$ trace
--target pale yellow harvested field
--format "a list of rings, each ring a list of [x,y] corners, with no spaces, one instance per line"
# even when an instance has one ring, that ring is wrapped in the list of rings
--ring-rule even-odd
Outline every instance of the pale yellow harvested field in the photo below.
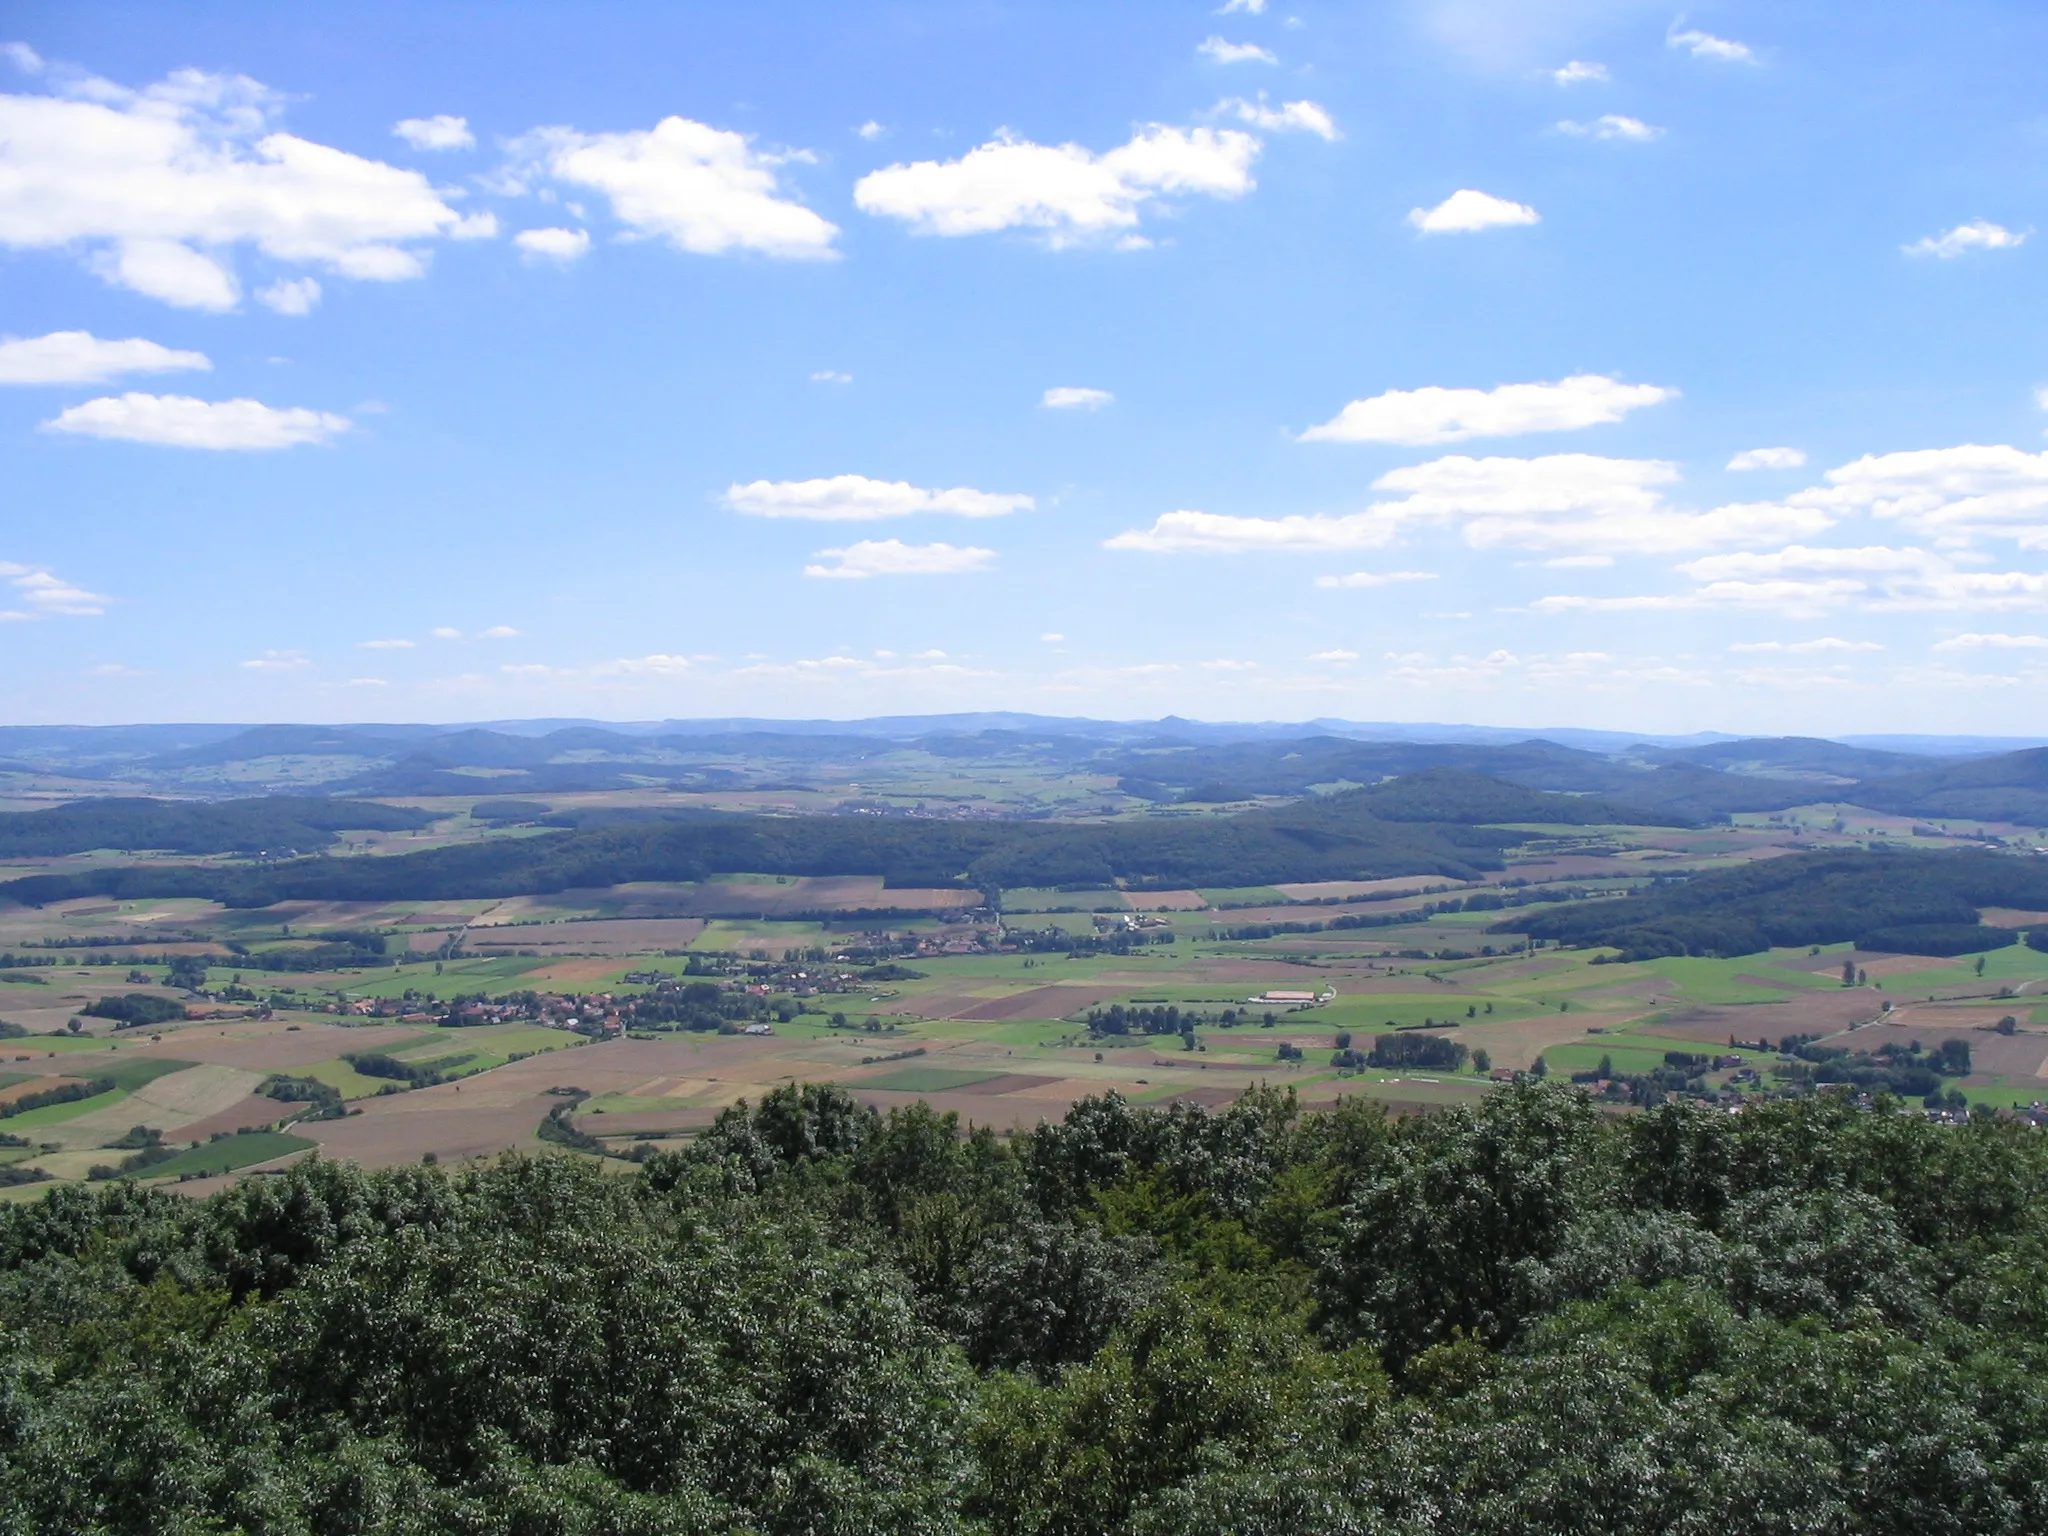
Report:
[[[47,1128],[50,1138],[70,1145],[97,1144],[139,1124],[151,1126],[175,1138],[176,1131],[232,1107],[249,1097],[263,1080],[263,1074],[226,1065],[202,1065],[162,1077],[125,1096],[120,1102]]]

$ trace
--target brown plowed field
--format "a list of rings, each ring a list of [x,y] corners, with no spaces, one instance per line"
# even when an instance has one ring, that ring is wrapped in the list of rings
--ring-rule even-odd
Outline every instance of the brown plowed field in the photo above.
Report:
[[[1124,987],[1077,984],[1055,984],[1039,987],[1007,997],[980,1001],[948,1016],[965,1021],[1002,1021],[1022,1019],[1059,1019],[1079,1008],[1087,1007],[1128,990]]]
[[[232,1133],[246,1126],[270,1125],[298,1106],[289,1105],[262,1095],[252,1094],[239,1102],[204,1119],[182,1126],[171,1139],[178,1142],[203,1141],[218,1133]]]
[[[1037,1088],[1062,1081],[1056,1078],[1022,1073],[1007,1073],[978,1083],[964,1085],[949,1091],[971,1097],[996,1097]]]

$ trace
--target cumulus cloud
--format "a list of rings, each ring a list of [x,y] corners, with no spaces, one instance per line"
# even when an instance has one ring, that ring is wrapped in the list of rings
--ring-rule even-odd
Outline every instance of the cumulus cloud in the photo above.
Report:
[[[1746,44],[1717,36],[1697,29],[1670,32],[1667,37],[1668,46],[1689,52],[1693,57],[1726,62],[1755,63],[1757,59],[1754,50]]]
[[[461,630],[449,626],[441,626],[433,629],[430,633],[435,638],[453,641],[460,641],[463,637]]]
[[[1961,547],[1986,537],[2012,538],[2023,548],[2048,550],[2048,452],[2030,454],[2009,446],[1968,444],[1944,449],[1918,450],[1867,456],[1827,472],[1828,486],[1788,496],[1788,503],[1845,512],[1862,512],[1900,523],[1946,547]]]
[[[1408,222],[1422,234],[1479,232],[1491,228],[1537,224],[1541,217],[1533,207],[1496,197],[1474,189],[1460,189],[1432,209],[1414,208],[1408,216]]]
[[[729,509],[751,516],[826,521],[862,521],[925,513],[945,514],[976,518],[1000,516],[1035,508],[1035,499],[1028,495],[991,493],[970,488],[924,489],[902,482],[883,482],[852,473],[832,477],[790,482],[758,481],[730,486],[722,499]]]
[[[203,353],[171,349],[145,339],[105,340],[84,331],[60,331],[33,338],[0,337],[0,384],[28,385],[101,383],[126,374],[211,370],[211,362]]]
[[[352,425],[346,417],[299,407],[278,408],[250,399],[209,402],[186,396],[130,393],[115,397],[102,397],[68,408],[43,425],[41,430],[169,446],[217,450],[268,450],[326,442]]]
[[[1558,85],[1565,86],[1588,82],[1605,82],[1611,77],[1605,64],[1587,61],[1573,60],[1551,72],[1551,77]]]
[[[1661,136],[1664,130],[1635,118],[1618,114],[1606,114],[1589,124],[1566,120],[1556,124],[1557,130],[1569,135],[1605,140],[1618,140],[1636,142],[1646,142]]]
[[[397,650],[414,648],[416,642],[403,638],[387,638],[358,642],[361,648],[384,650]]]
[[[1269,0],[1227,0],[1214,14],[1223,15],[1238,14],[1257,15],[1264,14]]]
[[[1611,555],[1596,554],[1578,554],[1551,558],[1542,562],[1543,566],[1550,569],[1596,569],[1613,567],[1615,560]]]
[[[1089,387],[1061,386],[1045,389],[1041,402],[1044,407],[1052,409],[1079,409],[1092,410],[1114,403],[1113,392]]]
[[[862,541],[846,547],[817,551],[813,558],[834,563],[805,566],[806,577],[860,580],[880,576],[913,575],[951,575],[984,570],[993,562],[996,552],[984,548],[952,546],[944,543],[916,546],[893,540]]]
[[[255,295],[259,302],[278,313],[291,316],[301,316],[311,312],[322,296],[322,287],[316,279],[309,277],[281,279],[257,291]]]
[[[523,632],[510,625],[496,625],[487,628],[480,632],[478,638],[489,640],[501,640],[521,637]]]
[[[1402,583],[1437,580],[1437,573],[1418,571],[1399,571],[1383,572],[1360,571],[1342,575],[1326,575],[1315,578],[1315,586],[1328,588],[1364,589]]]
[[[101,615],[111,598],[91,592],[54,575],[45,568],[0,561],[0,575],[14,590],[14,600],[26,605],[26,609],[10,609],[0,616],[16,622],[35,618],[57,616],[84,617]]]
[[[230,249],[246,243],[274,261],[318,266],[349,278],[386,281],[417,277],[425,270],[418,243],[453,234],[461,218],[421,174],[347,153],[274,129],[280,98],[248,78],[181,71],[139,92],[91,78],[66,80],[55,95],[0,95],[0,245],[21,249],[82,250],[91,269],[110,282],[175,305],[214,310],[233,308],[240,294]]]
[[[473,148],[476,141],[464,117],[441,114],[429,117],[404,119],[393,125],[392,133],[416,149],[431,151],[447,151]]]
[[[1734,653],[1773,653],[1796,654],[1836,653],[1864,653],[1884,651],[1885,647],[1877,642],[1853,641],[1836,637],[1820,637],[1815,639],[1793,642],[1766,641],[1733,643],[1727,648]]]
[[[1807,462],[1807,455],[1801,450],[1789,447],[1766,447],[1738,452],[1729,460],[1726,467],[1734,471],[1745,471],[1800,468]]]
[[[1264,47],[1249,43],[1234,43],[1213,34],[1197,46],[1197,52],[1212,63],[1226,65],[1250,62],[1278,64],[1277,56]]]
[[[310,659],[302,652],[294,650],[268,650],[262,656],[242,661],[239,665],[246,670],[265,672],[277,672],[303,669],[311,665]]]
[[[1278,107],[1269,106],[1262,94],[1257,102],[1239,98],[1229,98],[1218,104],[1216,111],[1219,115],[1230,115],[1252,126],[1268,132],[1308,132],[1327,141],[1334,141],[1340,136],[1332,116],[1319,104],[1306,100],[1285,103]]]
[[[567,263],[576,260],[587,253],[592,242],[586,230],[549,227],[525,230],[514,236],[512,243],[527,256]]]
[[[1474,438],[1577,429],[1620,421],[1628,412],[1677,397],[1678,390],[1654,385],[1629,385],[1601,375],[1577,375],[1552,383],[1510,384],[1490,390],[1426,387],[1412,391],[1391,390],[1371,398],[1348,403],[1334,419],[1301,433],[1301,441],[1374,442],[1417,445],[1453,442]]]
[[[1139,225],[1141,205],[1173,194],[1236,198],[1255,188],[1250,169],[1261,148],[1257,138],[1235,130],[1153,124],[1143,127],[1125,144],[1098,156],[1078,144],[1043,146],[1004,132],[959,159],[894,165],[871,173],[855,184],[855,204],[868,214],[900,220],[922,235],[961,236],[1019,228],[1039,230],[1053,247],[1129,234]]]
[[[1662,490],[1677,478],[1676,467],[1663,461],[1612,459],[1576,453],[1525,459],[1452,456],[1388,472],[1375,482],[1375,489],[1395,494],[1357,513],[1297,515],[1279,518],[1240,517],[1186,510],[1162,514],[1149,529],[1127,531],[1105,542],[1108,548],[1152,552],[1313,552],[1384,547],[1418,526],[1456,527],[1467,546],[1670,553],[1717,547],[1770,545],[1824,530],[1835,519],[1822,509],[1774,504],[1731,504],[1700,513],[1671,507]]]
[[[1943,652],[1984,649],[2024,649],[2031,650],[2048,649],[2048,637],[2033,635],[2017,635],[2002,633],[1963,633],[1937,643],[1932,649]]]
[[[694,254],[722,254],[741,251],[788,259],[832,259],[837,227],[786,194],[777,172],[790,162],[811,158],[802,152],[771,152],[756,147],[746,136],[673,115],[648,130],[589,135],[567,127],[538,128],[514,145],[514,185],[540,177],[600,191],[608,197],[614,214],[635,236],[664,239],[677,249]]]
[[[1346,649],[1338,648],[1312,654],[1307,658],[1311,661],[1329,663],[1346,663],[1360,660],[1360,653]]]
[[[876,120],[868,120],[859,126],[855,131],[858,136],[866,141],[872,142],[882,137],[887,133],[887,129]]]
[[[2025,242],[2027,235],[1979,218],[1939,234],[1923,238],[1901,247],[1906,254],[1947,260],[1957,258],[1971,251],[2015,248]]]

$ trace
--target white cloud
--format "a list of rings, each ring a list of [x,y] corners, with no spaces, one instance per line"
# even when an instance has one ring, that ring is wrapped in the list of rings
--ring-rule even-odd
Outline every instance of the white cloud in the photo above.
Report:
[[[1126,233],[1139,224],[1140,206],[1162,196],[1180,194],[1235,198],[1254,189],[1250,169],[1260,150],[1259,140],[1244,132],[1203,127],[1186,129],[1153,123],[1139,130],[1126,144],[1098,156],[1079,145],[1043,146],[1005,133],[952,162],[925,161],[887,167],[861,178],[855,188],[855,204],[869,214],[901,220],[923,235],[962,236],[1018,228],[1041,230],[1054,248]]]
[[[1827,472],[1829,487],[1800,492],[1786,499],[1793,504],[1868,513],[1881,519],[1895,520],[1947,547],[1959,547],[1983,537],[2013,537],[2022,548],[2048,549],[2048,453],[2030,454],[2007,445],[1970,445],[1867,456]]]
[[[1215,15],[1241,14],[1260,15],[1266,11],[1268,0],[1226,0],[1225,4],[1216,9]]]
[[[1257,670],[1259,666],[1257,662],[1243,659],[1225,658],[1217,658],[1197,663],[1201,669],[1210,671],[1239,672]]]
[[[1471,438],[1578,429],[1620,421],[1628,412],[1677,397],[1678,390],[1652,385],[1629,385],[1601,375],[1577,375],[1552,383],[1509,384],[1491,390],[1426,387],[1411,391],[1391,390],[1369,399],[1350,402],[1330,421],[1302,432],[1301,441],[1376,442],[1416,445],[1461,441]]]
[[[687,656],[656,653],[637,658],[627,658],[601,664],[592,670],[597,675],[668,677],[679,676],[691,669],[691,661]]]
[[[810,381],[838,384],[852,384],[853,376],[848,373],[829,370],[814,371],[809,375]]]
[[[367,640],[359,643],[360,648],[383,650],[397,650],[414,648],[415,642],[409,639],[399,638]]]
[[[1745,471],[1800,468],[1807,462],[1807,455],[1801,450],[1789,447],[1766,447],[1738,452],[1729,460],[1726,467],[1734,471]]]
[[[1301,131],[1311,133],[1327,141],[1334,141],[1340,136],[1331,115],[1317,103],[1306,100],[1285,103],[1277,108],[1268,105],[1263,95],[1256,102],[1240,98],[1229,98],[1218,104],[1217,113],[1236,116],[1240,121],[1268,132]]]
[[[1041,402],[1044,407],[1052,409],[1081,409],[1092,410],[1114,403],[1115,398],[1112,392],[1091,387],[1062,386],[1045,389]]]
[[[1265,48],[1252,43],[1233,43],[1219,36],[1212,35],[1197,46],[1197,52],[1214,64],[1227,65],[1249,62],[1278,64],[1277,56]]]
[[[791,482],[758,481],[729,487],[723,499],[726,506],[745,515],[825,521],[862,521],[924,513],[947,514],[975,518],[1000,516],[1036,507],[1033,496],[993,493],[963,487],[943,490],[919,488],[904,482],[883,482],[859,475],[846,474],[833,477]]]
[[[358,677],[347,680],[346,686],[353,687],[384,687],[389,686],[388,680],[371,677]]]
[[[522,171],[605,192],[618,219],[639,236],[664,238],[677,249],[698,255],[748,251],[781,258],[824,259],[835,257],[836,226],[783,193],[777,169],[804,156],[801,152],[777,153],[756,149],[745,136],[672,115],[650,130],[588,135],[566,127],[538,128],[515,145],[515,177]]]
[[[1497,227],[1532,225],[1540,222],[1540,216],[1534,208],[1471,189],[1460,189],[1432,209],[1414,208],[1408,216],[1408,222],[1420,232],[1426,234],[1474,232]]]
[[[301,316],[311,312],[322,296],[322,287],[316,279],[309,277],[281,279],[257,291],[255,297],[263,304],[277,313],[293,316]]]
[[[1339,648],[1312,654],[1308,659],[1315,662],[1336,663],[1352,662],[1360,659],[1360,652]]]
[[[1944,556],[1924,549],[1887,547],[1817,548],[1795,544],[1775,551],[1711,555],[1682,564],[1677,569],[1699,585],[1687,592],[1601,598],[1566,595],[1544,597],[1531,606],[1538,612],[1746,609],[1810,617],[1847,606],[1876,612],[2026,609],[2048,607],[2048,576],[2017,572],[1961,572]]]
[[[1418,571],[1403,571],[1381,572],[1360,571],[1342,575],[1326,575],[1315,578],[1315,586],[1326,588],[1365,589],[1400,583],[1437,580],[1437,573]]]
[[[71,384],[99,384],[124,374],[212,369],[209,359],[199,352],[175,350],[144,339],[104,340],[83,331],[63,331],[32,338],[0,337],[0,385]]]
[[[45,68],[45,62],[35,50],[25,43],[13,41],[0,44],[0,58],[4,58],[12,67],[24,74],[38,74]]]
[[[112,677],[131,678],[152,675],[145,670],[132,668],[122,663],[101,663],[87,669],[88,675],[102,677]]]
[[[985,570],[995,558],[995,552],[985,548],[957,547],[942,543],[918,546],[892,539],[879,541],[862,541],[847,547],[817,551],[813,558],[837,562],[829,565],[806,565],[804,575],[817,578],[866,579],[878,576],[913,575],[949,575]]]
[[[1768,545],[1822,531],[1835,521],[1827,510],[1769,503],[1727,505],[1704,512],[1683,511],[1665,503],[1662,488],[1677,478],[1676,466],[1661,461],[1613,459],[1577,453],[1525,459],[1452,456],[1392,471],[1375,481],[1375,489],[1403,494],[1349,515],[1295,515],[1279,518],[1239,517],[1184,510],[1161,515],[1150,529],[1126,531],[1105,542],[1108,548],[1154,552],[1313,552],[1384,547],[1417,526],[1454,526],[1473,548],[1588,549],[1604,552],[1668,553],[1716,547]]]
[[[529,256],[563,262],[571,262],[585,255],[590,248],[591,240],[586,230],[550,227],[525,230],[514,236],[512,244]]]
[[[2031,650],[2048,649],[2048,637],[2033,635],[2016,635],[2001,633],[1963,633],[1937,643],[1932,649],[1941,652],[1982,649],[2026,649]]]
[[[489,640],[498,640],[516,638],[520,638],[523,632],[509,625],[495,625],[480,631],[478,638]]]
[[[1855,641],[1834,637],[1820,637],[1815,639],[1793,642],[1766,641],[1733,643],[1727,648],[1734,653],[1774,653],[1797,654],[1834,653],[1866,653],[1883,651],[1886,647],[1876,642]]]
[[[441,114],[429,117],[404,119],[394,125],[392,132],[417,150],[446,151],[474,148],[476,141],[465,119],[460,116]]]
[[[1694,57],[1728,62],[1757,63],[1755,52],[1747,45],[1695,29],[1668,33],[1667,46],[1687,51]]]
[[[876,120],[869,120],[855,130],[858,136],[866,141],[872,142],[884,136],[888,130]]]
[[[462,632],[458,629],[448,626],[441,626],[433,629],[430,633],[435,638],[452,641],[460,641],[463,637]]]
[[[1679,565],[1679,571],[1697,581],[1753,580],[1795,573],[1848,574],[1884,576],[1930,576],[1951,570],[1946,561],[1921,549],[1878,546],[1854,548],[1817,548],[1795,545],[1773,552],[1739,552],[1707,556]]]
[[[1048,632],[1040,635],[1040,641],[1044,643],[1059,643],[1065,640],[1064,634],[1056,632]]]
[[[1610,79],[1609,71],[1603,63],[1573,60],[1551,72],[1551,77],[1558,85],[1567,86],[1585,82],[1604,82]]]
[[[243,661],[239,664],[241,668],[254,671],[273,672],[303,669],[311,665],[310,659],[302,652],[293,650],[268,650],[260,657]]]
[[[42,430],[177,447],[217,450],[268,450],[326,442],[352,425],[346,417],[304,408],[276,408],[248,398],[209,403],[192,397],[130,393],[115,397],[103,397],[70,407],[43,425]]]
[[[16,600],[28,604],[28,611],[10,611],[6,617],[14,621],[51,616],[87,617],[101,615],[111,598],[88,591],[41,568],[0,561],[0,575],[16,590]]]
[[[1951,229],[1937,236],[1931,236],[1901,247],[1906,254],[1917,256],[1930,256],[1944,260],[1953,259],[1973,250],[2013,249],[2027,240],[2026,233],[2012,231],[1989,221],[1977,219]]]
[[[83,249],[90,267],[108,281],[176,305],[217,310],[234,307],[239,291],[227,249],[245,242],[275,261],[318,266],[358,280],[395,280],[420,276],[424,263],[411,244],[449,235],[460,219],[423,176],[272,129],[280,97],[250,79],[181,71],[138,93],[94,78],[73,80],[58,95],[0,95],[0,245],[24,249]]]
[[[1566,120],[1556,124],[1557,130],[1566,134],[1603,140],[1618,140],[1636,142],[1646,142],[1661,136],[1665,129],[1647,124],[1636,118],[1617,114],[1605,114],[1590,124]]]
[[[1543,566],[1550,569],[1595,569],[1612,567],[1615,562],[1613,556],[1602,554],[1577,554],[1552,558],[1542,562]]]

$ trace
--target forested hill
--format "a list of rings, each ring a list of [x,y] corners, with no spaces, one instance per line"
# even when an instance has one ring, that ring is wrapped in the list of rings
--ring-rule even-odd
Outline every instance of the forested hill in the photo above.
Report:
[[[84,800],[42,811],[0,813],[0,857],[58,856],[101,849],[164,850],[191,854],[322,849],[341,831],[390,831],[419,829],[436,819],[431,813],[363,801],[279,795],[204,804],[167,802],[143,798],[108,798]]]
[[[1615,946],[1631,958],[1677,955],[1737,956],[1770,948],[1852,941],[1886,930],[1967,927],[1977,924],[1982,906],[2048,910],[2048,858],[1969,850],[1950,852],[1870,851],[1816,852],[1763,860],[1698,876],[1631,896],[1528,912],[1496,928],[1572,944]]]
[[[644,881],[690,881],[733,871],[801,875],[880,875],[892,886],[1104,886],[1118,879],[1153,888],[1237,886],[1424,873],[1466,880],[1503,866],[1501,852],[1519,836],[1483,824],[1499,815],[1534,821],[1566,821],[1612,813],[1568,797],[1542,795],[1466,775],[1432,779],[1412,791],[1396,785],[1332,795],[1231,816],[1186,816],[1106,823],[964,822],[853,816],[695,815],[680,821],[618,821],[586,829],[374,858],[315,858],[253,868],[154,865],[25,878],[0,887],[0,895],[36,904],[78,895],[204,897],[246,907],[290,899],[394,900],[516,895]]]
[[[1626,1119],[1603,1117],[1571,1090],[1522,1084],[1467,1107],[1392,1123],[1360,1098],[1319,1116],[1262,1092],[1219,1114],[1095,1099],[1011,1142],[912,1106],[879,1119],[837,1089],[782,1087],[624,1179],[563,1157],[371,1173],[315,1160],[200,1202],[119,1181],[0,1208],[0,1529],[13,1532],[482,1532],[521,1536],[1496,1536],[1670,1532],[2027,1536],[2048,1528],[2048,1137],[1987,1118],[1957,1128],[1828,1096],[1725,1113],[1671,1105]]]

